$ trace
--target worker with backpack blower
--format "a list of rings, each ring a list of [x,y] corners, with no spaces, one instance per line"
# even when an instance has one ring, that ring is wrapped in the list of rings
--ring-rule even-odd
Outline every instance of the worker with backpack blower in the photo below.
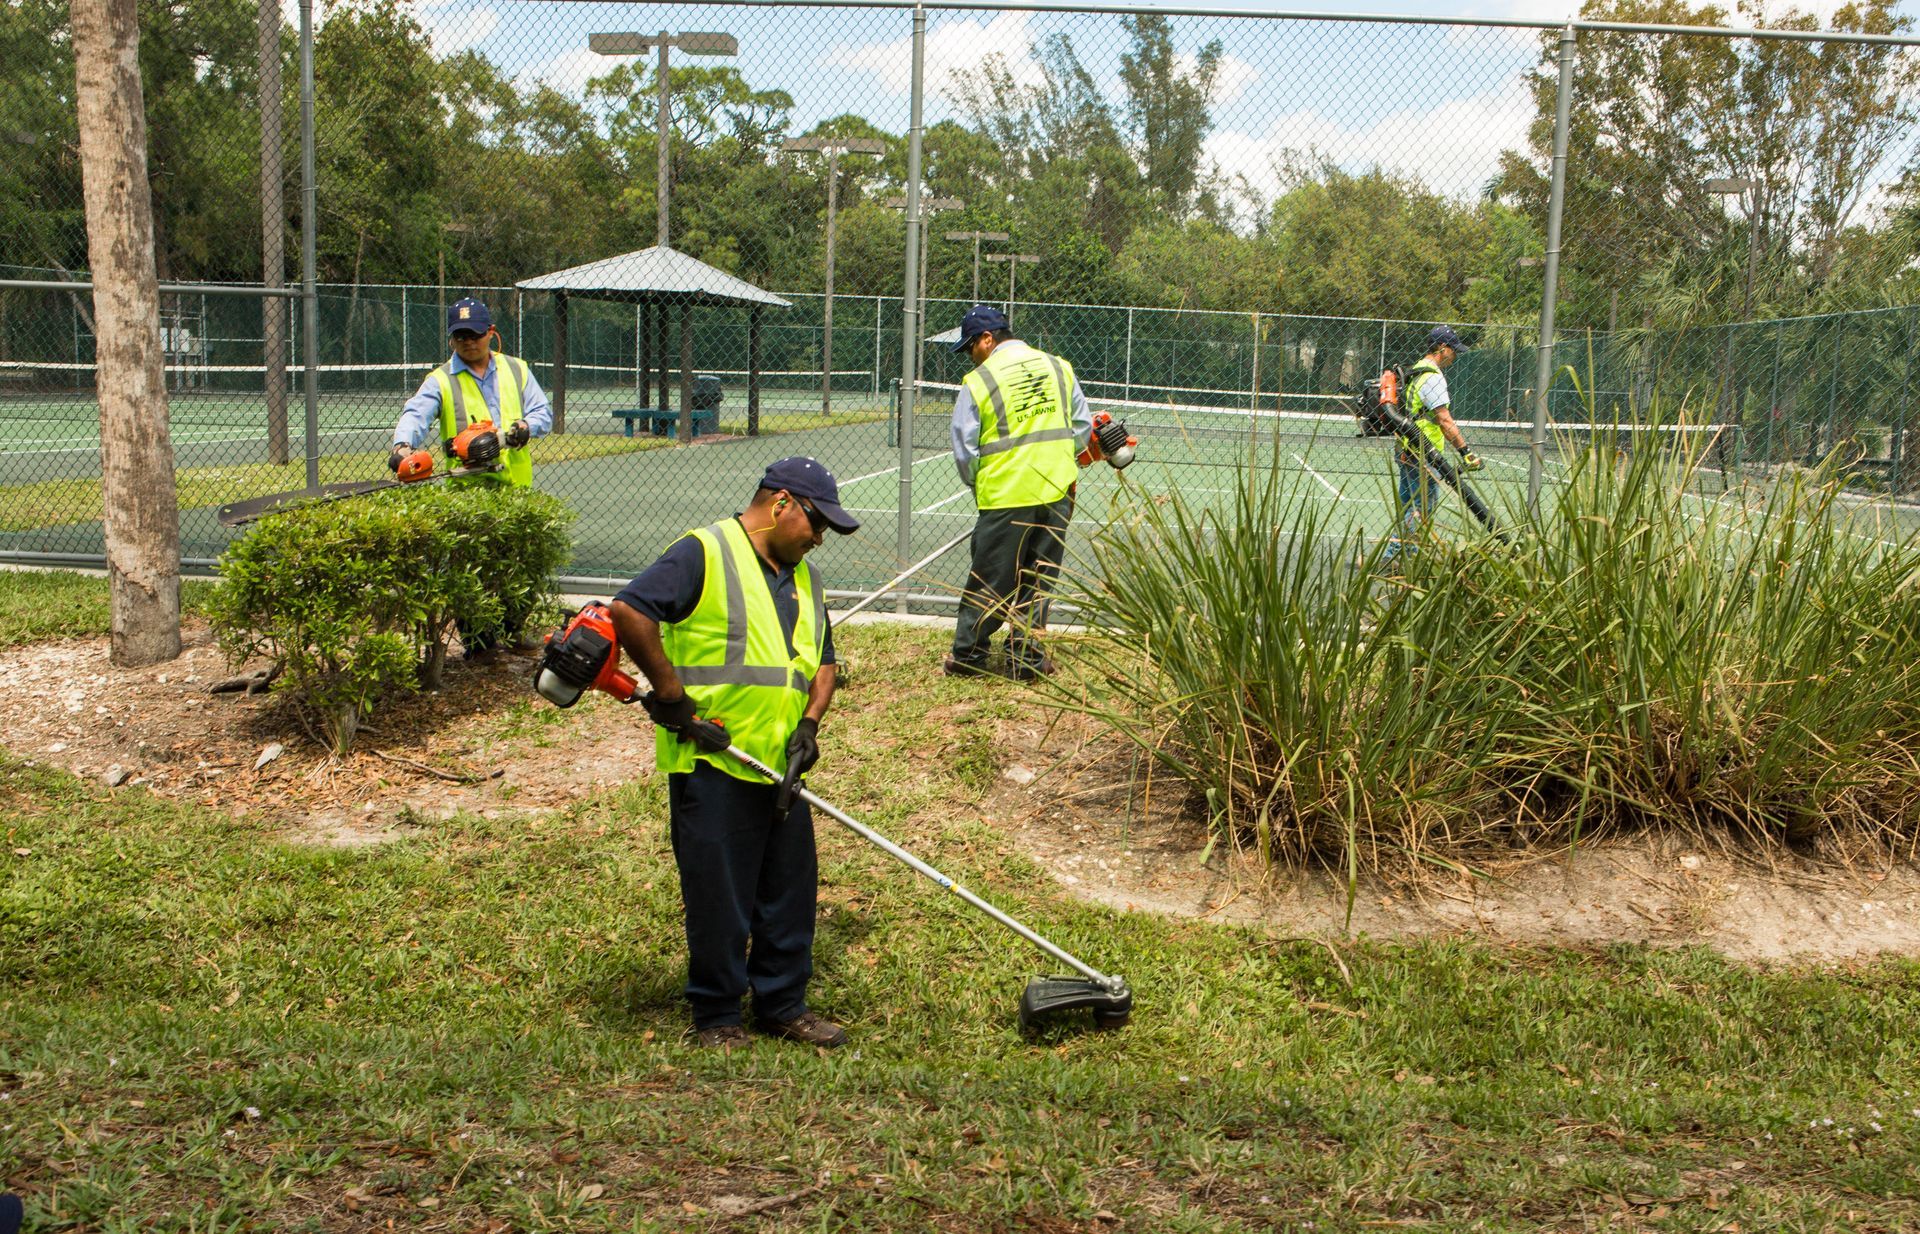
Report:
[[[449,466],[499,466],[491,474],[455,483],[501,483],[522,488],[531,486],[530,438],[548,434],[553,418],[546,395],[526,362],[491,349],[499,337],[485,304],[468,296],[450,306],[446,320],[453,355],[427,375],[395,424],[388,466],[399,478],[410,479],[432,467],[431,455],[420,444],[435,439],[443,445]],[[459,630],[467,659],[489,654],[499,641],[518,642],[528,650],[521,636],[526,612],[504,613],[502,629],[494,631]]]
[[[1480,471],[1485,463],[1470,449],[1451,412],[1449,391],[1444,373],[1468,347],[1450,326],[1438,325],[1428,335],[1425,355],[1406,375],[1405,412],[1436,450],[1450,444],[1461,454],[1461,472]],[[1411,542],[1421,537],[1437,503],[1438,487],[1422,462],[1403,444],[1396,451],[1397,484],[1396,529],[1382,557],[1389,562],[1415,550]]]
[[[640,700],[656,725],[656,768],[667,775],[671,841],[682,890],[689,963],[686,991],[698,1045],[730,1052],[751,1044],[743,1026],[742,999],[751,991],[756,1024],[767,1033],[825,1049],[845,1043],[845,1029],[812,1013],[804,999],[812,968],[818,876],[811,806],[793,791],[819,756],[818,725],[830,705],[838,674],[822,583],[803,559],[831,531],[848,536],[861,525],[839,505],[837,483],[826,467],[810,457],[788,457],[768,466],[746,511],[684,535],[621,591],[611,607],[612,630],[653,688]],[[785,778],[774,785],[726,754],[731,743]]]

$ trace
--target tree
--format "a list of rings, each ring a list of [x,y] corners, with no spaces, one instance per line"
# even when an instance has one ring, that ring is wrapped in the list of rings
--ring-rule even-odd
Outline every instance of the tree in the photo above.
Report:
[[[78,125],[96,322],[105,541],[111,596],[111,661],[132,668],[172,659],[179,655],[179,528],[158,316],[158,296],[146,154],[145,109],[138,66],[139,28],[133,0],[73,0],[71,11],[75,57]]]
[[[1182,66],[1173,48],[1170,25],[1164,16],[1145,14],[1123,17],[1120,22],[1132,39],[1132,46],[1122,54],[1120,76],[1127,90],[1127,128],[1133,142],[1132,152],[1150,190],[1158,196],[1163,210],[1182,218],[1190,206],[1199,175],[1204,142],[1212,126],[1210,107],[1224,46],[1216,39],[1200,49],[1190,68]]]

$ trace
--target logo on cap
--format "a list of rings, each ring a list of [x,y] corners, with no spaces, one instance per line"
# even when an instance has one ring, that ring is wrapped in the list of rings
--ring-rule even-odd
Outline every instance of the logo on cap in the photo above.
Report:
[[[461,320],[468,320],[471,316],[471,308],[465,305],[459,306],[459,316]]]

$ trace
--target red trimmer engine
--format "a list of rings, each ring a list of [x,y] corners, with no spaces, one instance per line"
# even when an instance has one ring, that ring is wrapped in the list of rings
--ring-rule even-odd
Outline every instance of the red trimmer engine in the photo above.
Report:
[[[1080,451],[1077,460],[1082,468],[1102,459],[1117,470],[1124,470],[1134,459],[1139,439],[1129,435],[1125,423],[1114,419],[1108,412],[1098,412],[1093,417],[1093,430],[1086,448]]]
[[[542,697],[562,708],[572,707],[587,690],[600,690],[626,704],[635,701],[639,687],[634,678],[620,671],[617,639],[608,605],[594,600],[573,615],[566,623],[549,634],[542,658],[534,678],[534,688]]]

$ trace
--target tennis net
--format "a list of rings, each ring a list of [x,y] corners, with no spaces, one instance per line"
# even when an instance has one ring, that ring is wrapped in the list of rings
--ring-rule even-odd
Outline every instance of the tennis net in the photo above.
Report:
[[[1366,435],[1352,409],[1352,395],[1230,392],[1238,406],[1108,398],[1088,382],[1089,406],[1124,422],[1141,443],[1139,460],[1165,466],[1296,466],[1316,472],[1378,474],[1390,461],[1397,445],[1392,437]],[[1607,449],[1626,455],[1650,449],[1693,461],[1704,470],[1731,469],[1737,459],[1738,426],[1723,424],[1638,424],[1549,422],[1543,452],[1547,479],[1561,475],[1581,451]],[[1487,479],[1496,481],[1525,476],[1530,466],[1532,427],[1528,421],[1504,419],[1458,419],[1468,445],[1488,463]],[[951,414],[960,386],[954,383],[921,382],[911,403],[911,443],[915,452],[939,453],[950,449]],[[898,446],[899,412],[889,417],[889,444]]]

